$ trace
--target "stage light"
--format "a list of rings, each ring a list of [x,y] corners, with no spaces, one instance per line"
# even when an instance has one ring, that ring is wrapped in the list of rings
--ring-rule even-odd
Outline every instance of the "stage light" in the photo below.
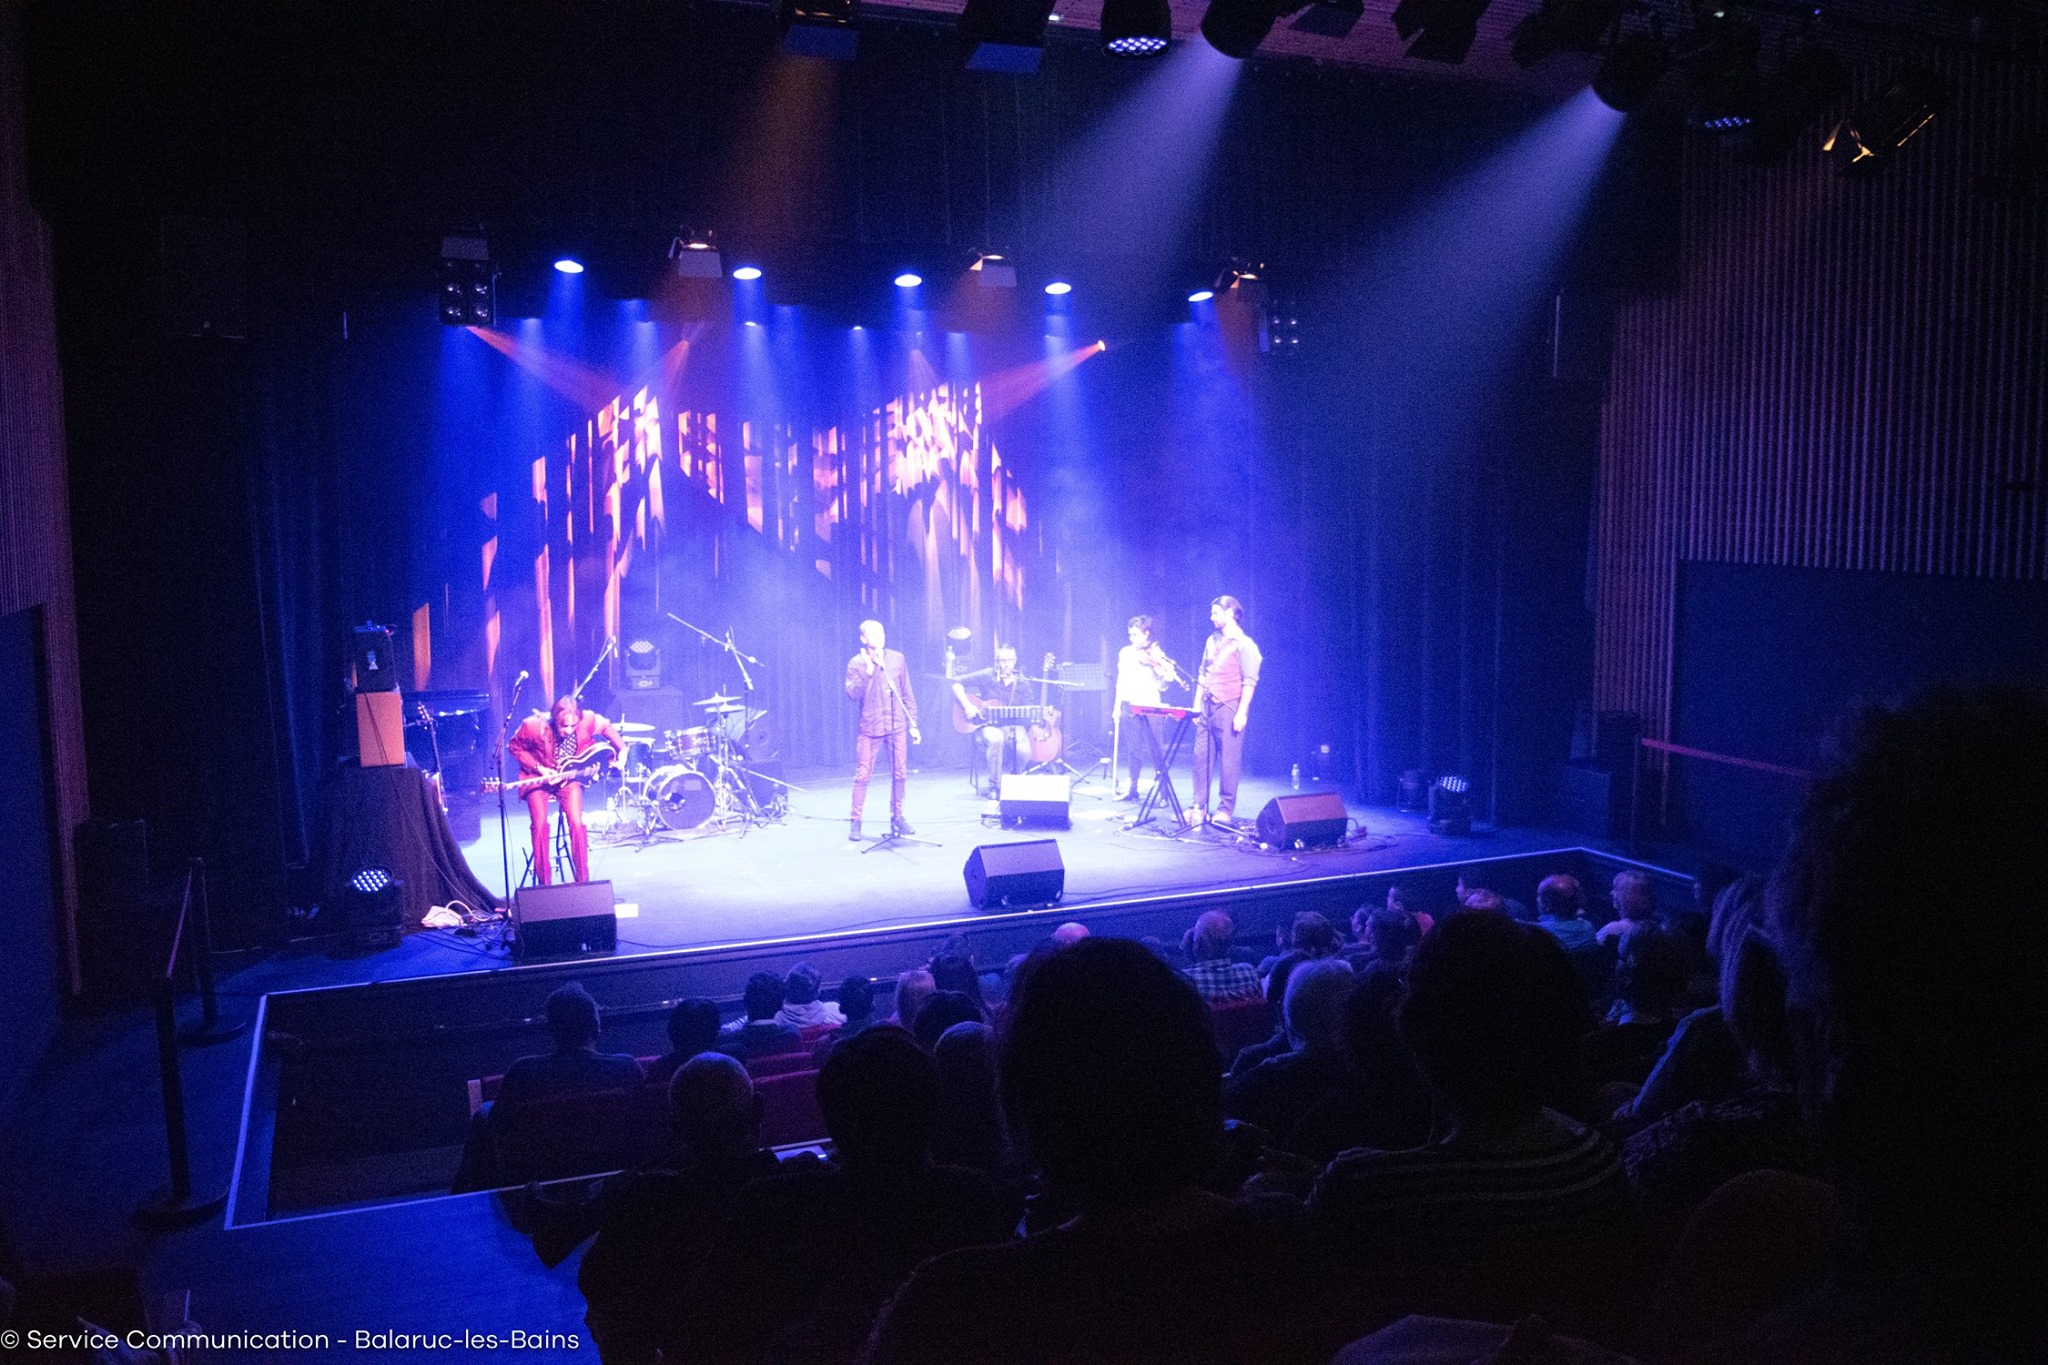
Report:
[[[1759,60],[1762,35],[1753,24],[1730,18],[1722,10],[1699,23],[1683,44],[1675,59],[1687,72],[1693,95],[1692,122],[1703,130],[1722,134],[1735,133],[1749,127],[1756,117],[1760,92]]]
[[[1211,0],[1200,22],[1200,31],[1210,46],[1220,54],[1238,60],[1247,59],[1267,36],[1277,19],[1281,0]]]
[[[487,240],[481,237],[449,236],[443,238],[438,274],[438,315],[444,325],[489,327],[495,324],[495,272]]]
[[[1623,0],[1544,0],[1539,9],[1519,22],[1510,34],[1510,55],[1517,65],[1528,67],[1560,52],[1595,52],[1619,19]]]
[[[1472,832],[1472,820],[1469,801],[1470,785],[1466,778],[1455,775],[1443,775],[1430,788],[1427,823],[1430,831],[1437,834],[1468,835]]]
[[[677,277],[695,279],[717,279],[722,277],[722,256],[716,245],[715,235],[708,231],[693,230],[685,227],[672,240],[668,254]]]
[[[969,268],[977,283],[984,288],[1015,288],[1017,279],[1015,265],[1000,252],[981,252]]]
[[[1044,293],[1050,296],[1059,297],[1071,293],[1072,287],[1070,283],[1063,281],[1056,280],[1044,285]]]
[[[1146,58],[1159,56],[1167,49],[1172,37],[1172,18],[1168,0],[1105,0],[1100,18],[1100,34],[1103,50],[1111,56],[1126,58]]]
[[[1457,65],[1465,59],[1475,39],[1478,20],[1488,7],[1490,0],[1400,0],[1391,17],[1398,35],[1404,40],[1414,39],[1406,54],[1413,58]]]
[[[752,265],[744,265],[735,269],[732,273],[732,278],[739,281],[755,281],[762,278],[762,272],[760,268]]]
[[[661,678],[661,659],[659,651],[653,642],[645,639],[636,639],[626,644],[623,655],[628,690],[649,690],[659,687]]]
[[[1187,297],[1189,304],[1198,304],[1212,300],[1215,292],[1206,288],[1192,291]]]
[[[1823,145],[1823,153],[1836,157],[1842,175],[1859,177],[1879,174],[1915,135],[1950,104],[1947,87],[1939,77],[1928,71],[1909,69],[1896,74],[1879,92],[1838,123]]]
[[[386,867],[373,865],[360,868],[349,878],[342,894],[342,915],[354,947],[365,951],[398,947],[402,939],[403,915],[403,883]]]
[[[897,287],[905,289],[914,289],[923,283],[921,276],[913,272],[905,271],[894,278],[894,283]]]
[[[1039,68],[1046,22],[1058,16],[1050,15],[1051,0],[968,0],[955,29],[965,51],[965,67],[969,70],[1002,72],[1008,74],[1035,74]]]
[[[784,54],[850,62],[858,56],[858,31],[855,26],[860,0],[778,0],[775,13],[782,32],[780,48]]]
[[[1591,84],[1592,92],[1609,108],[1622,113],[1630,112],[1644,101],[1663,77],[1671,62],[1669,50],[1647,32],[1638,32],[1625,37],[1609,49]]]
[[[1850,80],[1846,67],[1836,55],[1824,47],[1808,47],[1786,59],[1775,77],[1765,83],[1757,107],[1757,114],[1735,159],[1754,165],[1772,165],[1782,160],[1805,130],[1819,121],[1828,108],[1850,90]]]
[[[564,257],[553,261],[553,268],[560,273],[567,275],[579,275],[585,272],[585,265],[572,258]]]

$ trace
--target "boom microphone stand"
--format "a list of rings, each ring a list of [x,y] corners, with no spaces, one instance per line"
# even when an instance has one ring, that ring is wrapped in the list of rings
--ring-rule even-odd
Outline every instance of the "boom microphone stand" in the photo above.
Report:
[[[504,763],[504,754],[507,737],[519,712],[519,700],[523,686],[530,676],[527,670],[521,670],[515,682],[513,693],[494,748],[494,766],[498,780],[498,810],[500,825],[502,872],[505,889],[505,903],[510,906],[513,896],[509,865],[509,844]]]

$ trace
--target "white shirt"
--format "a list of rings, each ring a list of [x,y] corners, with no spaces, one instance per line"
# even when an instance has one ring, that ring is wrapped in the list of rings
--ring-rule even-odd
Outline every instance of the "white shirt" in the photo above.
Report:
[[[1143,653],[1138,646],[1128,644],[1120,650],[1118,658],[1115,700],[1117,704],[1158,706],[1162,704],[1162,685],[1158,676],[1142,657]]]

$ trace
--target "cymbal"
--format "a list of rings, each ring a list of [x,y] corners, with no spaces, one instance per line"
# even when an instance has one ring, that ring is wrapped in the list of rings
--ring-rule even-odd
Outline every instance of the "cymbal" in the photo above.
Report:
[[[743,704],[732,704],[716,706],[712,706],[705,703],[698,703],[699,707],[704,707],[709,715],[715,716],[729,714],[744,713],[749,709]]]
[[[623,735],[648,735],[656,732],[656,726],[646,723],[621,721],[614,724],[613,728]]]
[[[720,707],[745,700],[741,695],[728,695],[720,693],[693,703],[701,707]]]

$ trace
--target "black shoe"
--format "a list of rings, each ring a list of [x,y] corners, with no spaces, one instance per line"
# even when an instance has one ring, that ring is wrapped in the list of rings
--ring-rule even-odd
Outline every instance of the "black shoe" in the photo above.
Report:
[[[853,819],[849,821],[850,829],[848,837],[850,841],[859,841],[863,838],[862,829],[862,822],[858,819]]]
[[[915,837],[916,831],[907,820],[900,816],[896,816],[892,820],[891,830],[893,835],[905,837]]]
[[[1118,801],[1133,803],[1139,802],[1142,798],[1137,789],[1133,788],[1123,793],[1117,797]]]

